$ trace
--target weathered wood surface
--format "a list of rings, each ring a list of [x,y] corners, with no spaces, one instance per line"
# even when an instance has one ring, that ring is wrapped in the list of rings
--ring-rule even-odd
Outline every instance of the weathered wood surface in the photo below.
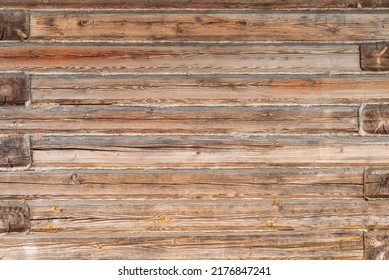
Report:
[[[381,104],[379,105],[368,105],[363,108],[362,113],[362,128],[366,133],[373,134],[388,134],[389,132],[389,105],[385,104]]]
[[[16,203],[12,201],[8,202],[0,201],[0,233],[5,232],[12,232],[25,231],[29,229],[30,225],[30,215],[28,206],[25,204]]]
[[[364,184],[364,195],[369,198],[389,198],[389,170],[387,169],[369,169],[365,171]]]
[[[33,43],[25,43],[21,44],[0,44],[0,70],[15,70],[44,72],[49,71],[92,72],[164,72],[222,72],[227,73],[236,72],[245,73],[288,71],[300,72],[315,71],[351,71],[360,72],[359,45],[353,45],[326,44],[322,45],[308,44],[304,45],[294,44],[238,44],[234,45],[197,43],[189,44],[167,44],[149,45],[133,44],[121,45],[101,44],[97,45],[84,43],[79,45],[59,43],[52,43],[49,47],[43,44]]]
[[[145,200],[90,200],[75,199],[47,200],[28,200],[31,214],[31,231],[88,231],[93,232],[131,230],[247,230],[272,229],[286,230],[311,229],[389,229],[389,214],[386,201],[382,200],[366,201],[360,198],[334,199],[288,198],[265,198],[261,199],[167,199]]]
[[[155,106],[151,107],[99,106],[64,106],[56,108],[47,109],[3,108],[0,113],[0,132],[7,133],[46,132],[109,132],[113,133],[134,132],[206,133],[241,132],[254,133],[261,132],[294,133],[349,132],[358,133],[358,107],[328,106],[306,107],[297,106],[289,107],[268,106],[254,107],[239,107],[221,106],[217,107],[189,106],[166,108]]]
[[[6,138],[0,138],[0,167],[7,167],[22,166],[27,165],[31,163],[31,155],[28,141],[22,137],[10,137]]]
[[[166,170],[56,170],[42,171],[41,170],[7,173],[0,173],[0,199],[63,198],[136,198],[154,199],[161,198],[297,198],[363,198],[363,168],[324,168],[320,169],[300,168],[259,168],[257,169],[206,169],[196,170],[192,169],[182,170],[174,169]]]
[[[0,40],[24,40],[29,37],[30,29],[30,20],[29,13],[25,11],[21,10],[0,10]]]
[[[389,6],[389,1],[387,0],[357,0],[357,3],[358,7],[363,8],[388,8]]]
[[[258,231],[238,232],[228,231],[224,232],[216,231],[203,232],[199,231],[182,233],[176,232],[150,232],[98,233],[79,233],[76,238],[74,233],[33,233],[28,235],[15,233],[9,234],[4,238],[0,238],[0,259],[255,259],[363,259],[363,237],[361,231],[321,231]]]
[[[35,166],[104,166],[128,167],[213,166],[244,166],[248,167],[263,166],[284,166],[289,165],[326,166],[330,165],[349,166],[389,165],[389,139],[385,138],[340,137],[314,136],[283,137],[277,136],[251,136],[237,134],[212,136],[206,135],[178,135],[106,136],[41,136],[33,139],[33,154]]]
[[[26,76],[22,75],[0,75],[0,105],[20,105],[25,103],[29,99],[29,95],[30,87],[29,80]]]
[[[361,63],[361,67],[363,70],[374,71],[389,71],[389,44],[385,43],[378,43],[374,44],[372,43],[370,44],[362,44],[360,47]]]
[[[336,12],[318,13],[313,11],[299,12],[278,12],[268,11],[246,12],[207,11],[201,12],[186,11],[150,12],[72,12],[31,12],[31,40],[130,40],[144,40],[197,41],[210,40],[214,41],[233,40],[243,41],[274,40],[303,41],[354,40],[386,40],[389,36],[389,14],[385,12],[372,14],[367,12],[363,13],[352,13]]]
[[[369,260],[389,260],[389,231],[381,230],[373,230],[375,231],[370,231],[364,234],[364,259]]]

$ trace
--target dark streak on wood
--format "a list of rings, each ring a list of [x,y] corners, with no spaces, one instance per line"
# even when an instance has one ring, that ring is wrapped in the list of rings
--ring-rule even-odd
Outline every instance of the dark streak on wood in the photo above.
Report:
[[[23,75],[0,75],[0,105],[8,104],[13,105],[21,105],[25,103],[29,98],[29,82],[27,76]]]
[[[29,12],[22,10],[17,11],[13,10],[14,11],[0,11],[0,40],[24,40],[29,37],[30,29],[30,21]]]
[[[20,166],[27,165],[31,163],[31,156],[29,146],[25,138],[21,137],[13,137],[11,138],[0,139],[0,167],[7,167]]]
[[[30,227],[30,213],[29,209],[27,205],[13,202],[0,202],[0,232],[16,232],[28,230]]]
[[[385,71],[389,70],[389,45],[386,43],[375,43],[371,44],[361,44],[360,48],[360,52],[361,68],[368,71]]]
[[[389,198],[389,169],[369,169],[365,171],[364,188],[364,193],[365,197],[370,198]]]
[[[387,230],[373,230],[375,231],[370,231],[364,234],[364,249],[365,247],[364,258],[366,260],[389,260],[389,231]]]

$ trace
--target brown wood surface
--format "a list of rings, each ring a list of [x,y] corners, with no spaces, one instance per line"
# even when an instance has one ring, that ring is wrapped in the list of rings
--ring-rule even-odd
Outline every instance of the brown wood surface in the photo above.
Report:
[[[25,103],[29,98],[29,93],[30,89],[29,80],[26,75],[0,75],[0,106],[9,104],[14,105],[20,105]]]
[[[278,12],[268,11],[246,12],[207,11],[201,12],[186,11],[150,12],[91,12],[31,12],[31,40],[121,40],[152,40],[195,41],[210,40],[214,41],[233,40],[243,41],[252,40],[324,41],[333,40],[387,40],[389,35],[389,14],[385,12],[372,14],[368,12],[360,13],[329,12],[320,14],[314,11],[296,12]]]
[[[0,114],[0,132],[7,133],[46,132],[109,132],[113,133],[128,132],[155,132],[160,133],[164,132],[179,133],[202,133],[245,132],[249,133],[264,132],[291,133],[350,132],[358,133],[357,117],[358,107],[326,106],[310,107],[306,108],[296,107],[263,106],[259,107],[235,107],[225,106],[215,107],[189,106],[167,108],[159,107],[95,106],[64,106],[56,108],[47,109],[3,108]]]
[[[28,141],[22,137],[9,137],[7,138],[0,138],[0,167],[7,167],[22,166],[27,165],[31,163],[31,157],[29,145]]]
[[[191,169],[181,170],[176,169],[144,170],[62,170],[11,172],[0,172],[0,199],[63,198],[142,198],[147,199],[170,198],[292,198],[363,198],[363,168],[324,168],[320,169],[300,168],[258,168],[256,169],[205,169],[195,170]]]
[[[0,70],[15,70],[44,72],[51,71],[80,72],[169,72],[222,72],[226,73],[237,72],[266,72],[289,71],[299,72],[320,71],[360,71],[359,50],[358,45],[343,45],[287,44],[276,45],[272,44],[238,44],[234,45],[222,44],[157,44],[151,45],[129,44],[125,45],[93,44],[50,44],[49,47],[43,44],[36,43],[22,44],[0,44]]]
[[[361,63],[361,67],[363,70],[374,71],[389,71],[389,45],[386,43],[377,43],[375,44],[362,44],[360,47]]]
[[[389,260],[389,232],[386,230],[373,230],[375,231],[370,231],[364,234],[364,259],[369,260]]]
[[[4,201],[0,201],[0,232],[15,232],[28,230],[30,226],[30,215],[28,206],[24,204],[16,203],[12,201],[8,202]]]
[[[251,136],[237,134],[235,135],[181,135],[177,135],[107,136],[41,136],[33,139],[33,154],[35,166],[85,166],[147,167],[220,166],[285,166],[289,165],[326,166],[330,165],[347,166],[389,165],[389,140],[384,138],[341,137],[321,136],[283,136]]]
[[[24,40],[29,37],[30,29],[30,17],[28,12],[21,10],[0,10],[0,40]]]
[[[318,231],[255,231],[239,232],[229,231],[223,232],[217,231],[197,232],[128,232],[118,233],[114,232],[108,233],[79,233],[76,238],[74,233],[32,233],[28,235],[13,233],[0,239],[0,259],[140,259],[273,259],[363,259],[363,236],[361,231],[333,231],[322,230]]]
[[[363,108],[362,115],[362,128],[366,133],[373,134],[388,134],[389,130],[389,105],[385,104],[381,104],[379,105],[368,105]]]
[[[357,0],[358,7],[363,8],[388,8],[389,6],[389,1],[387,0]]]
[[[364,184],[364,193],[366,197],[371,198],[389,198],[389,170],[387,169],[369,169],[365,171]]]

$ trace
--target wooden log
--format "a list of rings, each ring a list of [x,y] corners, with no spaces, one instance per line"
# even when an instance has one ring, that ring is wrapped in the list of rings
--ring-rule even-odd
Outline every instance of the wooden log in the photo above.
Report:
[[[361,231],[321,231],[258,231],[236,232],[230,231],[222,232],[218,231],[210,232],[156,232],[92,233],[78,233],[76,237],[73,233],[32,233],[28,235],[12,233],[0,239],[0,259],[7,259],[155,259],[288,259],[363,259],[363,239]]]
[[[85,0],[81,1],[71,0],[1,0],[0,7],[47,8],[102,8],[125,9],[131,9],[138,8],[143,9],[166,8],[173,8],[177,9],[188,8],[204,9],[215,8],[219,9],[224,8],[240,8],[261,9],[312,8],[356,8],[356,0],[324,0],[318,1],[296,0],[279,1],[275,0],[263,0],[259,1],[245,0],[215,0],[211,1],[199,0],[182,0],[178,1],[172,0],[112,0],[108,1],[102,0]]]
[[[64,106],[51,109],[5,108],[1,110],[0,132],[7,133],[50,132],[102,132],[123,133],[127,132],[186,133],[206,133],[242,132],[253,133],[259,132],[280,133],[292,133],[351,132],[358,133],[358,107],[327,106],[307,107],[296,106],[292,107],[271,106],[253,107],[202,107],[198,106],[165,108],[156,106],[152,107],[135,107],[81,106]]]
[[[364,234],[364,259],[367,260],[389,260],[389,233],[386,229],[386,231],[382,230],[373,230],[375,231],[370,231]]]
[[[297,72],[320,71],[360,71],[358,45],[323,45],[311,44],[307,45],[289,44],[276,45],[262,44],[211,44],[199,43],[174,45],[170,44],[149,45],[129,44],[123,45],[101,44],[97,45],[84,43],[78,45],[53,43],[49,46],[36,43],[2,44],[0,48],[0,70],[14,70],[42,72],[53,71],[92,72],[102,72],[106,71],[113,72],[183,72],[248,72],[253,73],[262,72],[292,71]]]
[[[294,137],[266,136],[250,136],[237,134],[212,136],[206,135],[153,135],[131,136],[44,136],[33,139],[33,154],[35,166],[91,166],[162,167],[215,166],[244,166],[248,167],[263,166],[284,166],[291,165],[326,166],[330,165],[345,166],[389,165],[389,140],[385,138],[337,137],[326,136]]]
[[[209,11],[197,12],[190,11],[150,12],[99,12],[71,12],[45,11],[45,12],[31,12],[31,40],[136,40],[203,41],[209,40],[214,41],[250,41],[273,40],[302,41],[357,40],[386,40],[389,35],[389,29],[384,26],[389,25],[389,14],[377,12],[373,15],[369,13],[359,13],[329,12],[320,14],[310,11],[291,12],[265,11],[247,12],[243,13],[234,11],[228,12]]]
[[[363,108],[361,116],[362,117],[361,126],[364,132],[371,134],[388,134],[389,130],[388,126],[389,122],[389,105],[379,104],[381,105],[367,105]]]
[[[29,98],[29,87],[30,87],[28,78],[24,75],[0,75],[0,105],[21,105],[25,103]]]
[[[146,198],[151,199],[168,198],[305,198],[323,197],[330,198],[363,198],[363,168],[324,168],[320,169],[302,168],[260,168],[258,169],[223,169],[179,170],[175,169],[165,170],[70,170],[31,171],[0,173],[0,199],[68,198]]]
[[[0,233],[5,232],[15,232],[28,230],[30,227],[30,215],[28,206],[24,204],[17,203],[13,201],[0,201]]]
[[[252,230],[269,229],[287,230],[320,229],[389,229],[389,215],[386,201],[382,200],[367,201],[360,198],[353,199],[303,198],[265,198],[261,199],[178,199],[134,200],[127,199],[119,200],[64,199],[60,200],[28,200],[31,213],[31,231],[45,231],[49,232],[64,231],[72,231],[79,232],[136,230],[140,231],[155,230]]]
[[[364,186],[364,193],[367,198],[389,198],[389,171],[386,169],[367,169],[365,173]]]
[[[389,45],[386,43],[378,43],[374,44],[361,44],[360,48],[361,64],[361,69],[369,71],[385,71],[389,70]]]
[[[358,7],[363,8],[388,8],[389,6],[389,1],[387,0],[358,0],[357,3]]]
[[[0,138],[0,167],[10,167],[27,165],[31,163],[31,155],[29,145],[25,138],[21,137],[12,137],[8,138]]]
[[[180,103],[192,104],[207,103],[270,103],[274,102],[297,103],[317,103],[321,102],[336,103],[389,102],[387,91],[389,80],[386,75],[334,75],[330,77],[318,75],[301,76],[291,75],[176,75],[167,75],[159,76],[149,75],[140,77],[124,75],[118,76],[54,75],[50,76],[31,76],[31,100],[33,104],[44,103],[52,103],[72,105],[79,104],[112,104],[121,103],[132,104],[137,103],[141,104]]]
[[[28,12],[23,10],[0,10],[0,40],[24,40],[29,37],[30,29],[30,17]]]

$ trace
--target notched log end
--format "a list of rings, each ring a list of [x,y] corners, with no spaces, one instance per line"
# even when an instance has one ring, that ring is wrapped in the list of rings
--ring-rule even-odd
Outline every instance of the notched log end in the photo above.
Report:
[[[0,40],[24,40],[28,39],[30,32],[30,16],[28,12],[24,10],[14,10],[10,11],[0,11]]]
[[[360,44],[360,65],[362,70],[371,71],[389,71],[389,44],[385,43],[374,43],[370,44]]]
[[[357,4],[358,8],[388,8],[389,6],[389,0],[357,0]]]
[[[365,133],[370,134],[389,134],[389,120],[387,112],[389,112],[389,105],[367,105],[363,110],[361,115],[362,119],[361,123],[362,129]]]
[[[30,229],[30,212],[28,206],[23,204],[11,204],[9,205],[0,205],[0,232],[19,232],[26,231]]]
[[[0,76],[0,106],[5,104],[12,105],[23,105],[29,98],[29,85],[27,76]]]
[[[369,199],[370,198],[389,198],[389,170],[379,170],[369,169],[365,171],[364,186],[364,196]]]
[[[0,139],[0,167],[7,167],[22,166],[26,166],[31,163],[31,159],[30,146],[27,139],[23,137],[13,137],[11,138]]]
[[[381,230],[377,230],[379,231],[370,231],[366,233],[365,232],[364,239],[364,259],[367,260],[389,260],[389,231]]]

